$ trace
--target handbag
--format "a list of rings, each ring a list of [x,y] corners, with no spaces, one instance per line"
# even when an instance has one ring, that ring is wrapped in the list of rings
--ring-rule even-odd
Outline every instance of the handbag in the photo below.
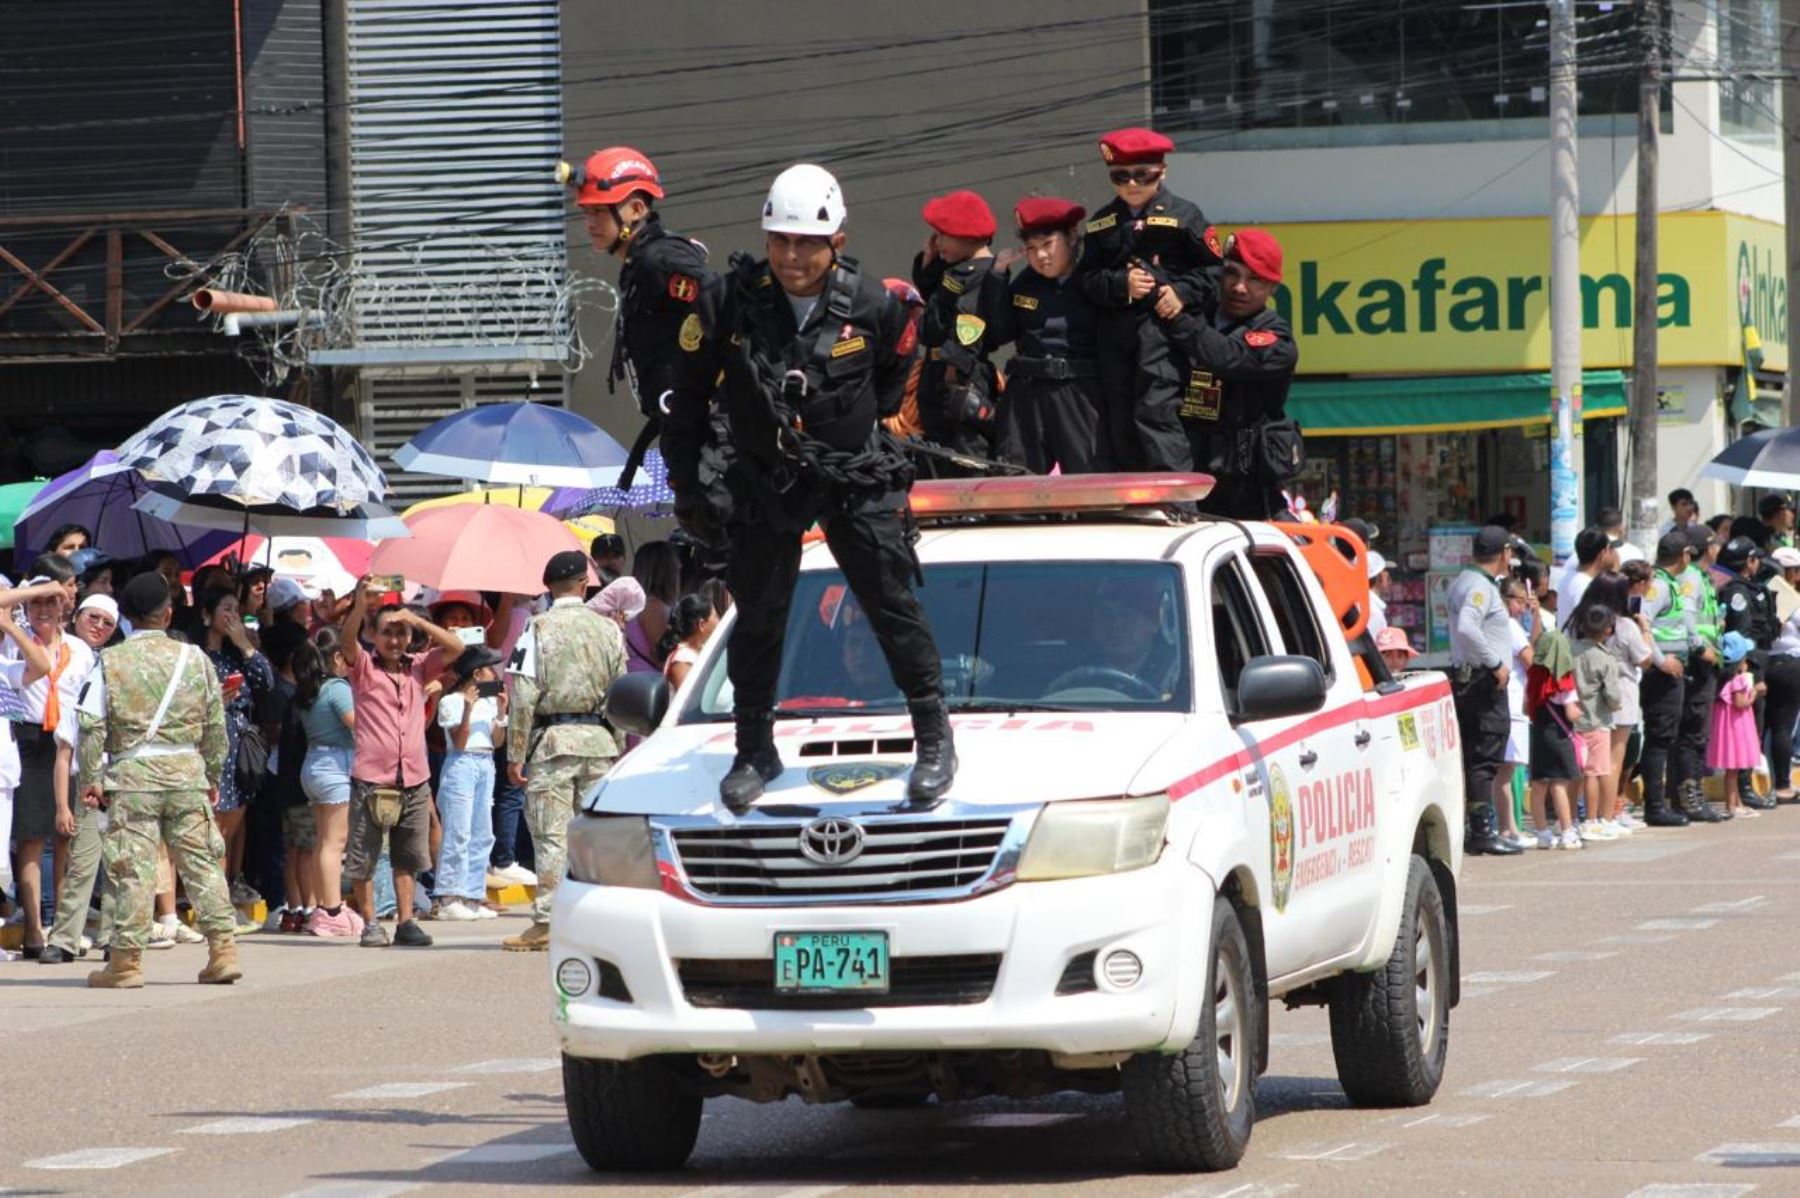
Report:
[[[376,825],[383,829],[391,829],[397,826],[403,813],[404,791],[395,787],[373,787],[370,793],[369,804],[371,818]]]
[[[269,775],[270,745],[260,726],[248,723],[239,734],[233,769],[238,792],[247,803],[259,795]]]

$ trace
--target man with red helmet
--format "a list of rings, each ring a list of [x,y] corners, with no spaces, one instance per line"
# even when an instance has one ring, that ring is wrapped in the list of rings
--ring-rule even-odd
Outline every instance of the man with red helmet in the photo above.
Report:
[[[622,377],[627,379],[647,423],[634,446],[619,486],[630,486],[630,477],[660,430],[664,400],[671,390],[680,341],[690,320],[697,330],[696,303],[710,274],[704,245],[666,231],[652,204],[665,196],[657,169],[648,157],[632,147],[618,146],[597,151],[580,167],[560,163],[557,176],[573,190],[575,202],[584,212],[588,232],[595,250],[622,259],[619,280],[620,298],[608,384],[610,391]]]
[[[1088,221],[1079,271],[1086,295],[1102,312],[1100,335],[1101,382],[1107,405],[1105,448],[1114,469],[1189,470],[1194,464],[1178,413],[1188,373],[1187,364],[1171,348],[1161,323],[1183,310],[1208,307],[1214,286],[1208,270],[1219,262],[1218,238],[1198,207],[1164,188],[1165,156],[1175,148],[1169,138],[1146,128],[1127,128],[1104,134],[1099,143],[1116,196]]]
[[[1281,277],[1282,249],[1276,238],[1262,229],[1244,229],[1226,241],[1216,312],[1185,310],[1160,323],[1191,368],[1178,413],[1192,448],[1194,468],[1215,476],[1215,487],[1200,509],[1240,519],[1269,519],[1286,510],[1281,486],[1298,473],[1304,460],[1298,426],[1285,415],[1285,403],[1299,357],[1290,326],[1269,304]]]
[[[1007,366],[1008,386],[1000,414],[1001,454],[1039,474],[1058,466],[1066,474],[1099,470],[1099,424],[1103,406],[1097,357],[1098,311],[1084,295],[1075,275],[1079,228],[1086,209],[1070,201],[1051,197],[1026,197],[1015,207],[1015,219],[1027,267],[1011,280],[1007,304],[992,331],[995,344],[1015,343],[1015,354]]]
[[[931,198],[921,210],[929,231],[923,251],[915,258],[912,276],[926,305],[920,327],[920,339],[926,355],[918,388],[919,411],[926,439],[957,452],[985,457],[993,454],[994,416],[999,390],[998,373],[989,360],[987,330],[1006,301],[1007,272],[997,267],[990,244],[998,228],[987,202],[974,191],[962,190]]]

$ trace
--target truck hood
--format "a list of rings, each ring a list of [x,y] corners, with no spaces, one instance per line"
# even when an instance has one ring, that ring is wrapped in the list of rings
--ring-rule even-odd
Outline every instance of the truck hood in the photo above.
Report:
[[[1178,713],[1093,713],[972,714],[952,717],[959,768],[949,798],[963,804],[994,805],[1118,796],[1160,789],[1173,774],[1169,749],[1191,717]],[[758,808],[901,802],[912,757],[910,720],[904,716],[785,720],[776,725],[777,745],[786,769],[758,801]],[[735,747],[730,723],[668,725],[632,750],[611,772],[589,800],[588,810],[644,815],[706,815],[716,810],[719,783],[729,768]]]

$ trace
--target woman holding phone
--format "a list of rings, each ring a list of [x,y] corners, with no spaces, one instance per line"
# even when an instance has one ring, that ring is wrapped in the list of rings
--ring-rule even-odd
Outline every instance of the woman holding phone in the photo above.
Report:
[[[204,638],[202,645],[220,681],[226,717],[227,755],[220,782],[216,819],[227,848],[226,870],[232,903],[240,905],[258,902],[260,897],[238,876],[242,859],[245,804],[254,796],[241,793],[236,774],[244,730],[250,726],[255,710],[274,686],[274,672],[268,661],[253,644],[241,618],[237,594],[230,590],[212,588],[201,595],[198,607]]]

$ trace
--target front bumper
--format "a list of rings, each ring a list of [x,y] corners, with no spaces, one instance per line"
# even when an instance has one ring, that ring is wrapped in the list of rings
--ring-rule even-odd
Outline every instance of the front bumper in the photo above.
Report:
[[[822,1054],[847,1052],[1036,1049],[1068,1054],[1180,1049],[1198,1026],[1214,891],[1210,878],[1175,852],[1166,852],[1157,866],[1117,875],[1068,881],[1017,883],[966,901],[913,905],[829,905],[781,908],[700,906],[656,891],[595,886],[565,878],[557,888],[551,926],[550,973],[569,958],[616,967],[630,993],[630,1002],[598,997],[593,986],[573,997],[553,985],[555,1020],[565,1053],[587,1058],[628,1059],[657,1053]],[[688,1003],[676,962],[685,959],[770,959],[777,931],[884,930],[894,960],[997,953],[1001,959],[992,990],[984,1002],[819,1010],[698,1007]],[[1057,995],[1057,986],[1073,956],[1097,950],[1100,961],[1117,948],[1129,950],[1143,963],[1142,978],[1127,990],[1114,989],[1102,978],[1093,992]]]

